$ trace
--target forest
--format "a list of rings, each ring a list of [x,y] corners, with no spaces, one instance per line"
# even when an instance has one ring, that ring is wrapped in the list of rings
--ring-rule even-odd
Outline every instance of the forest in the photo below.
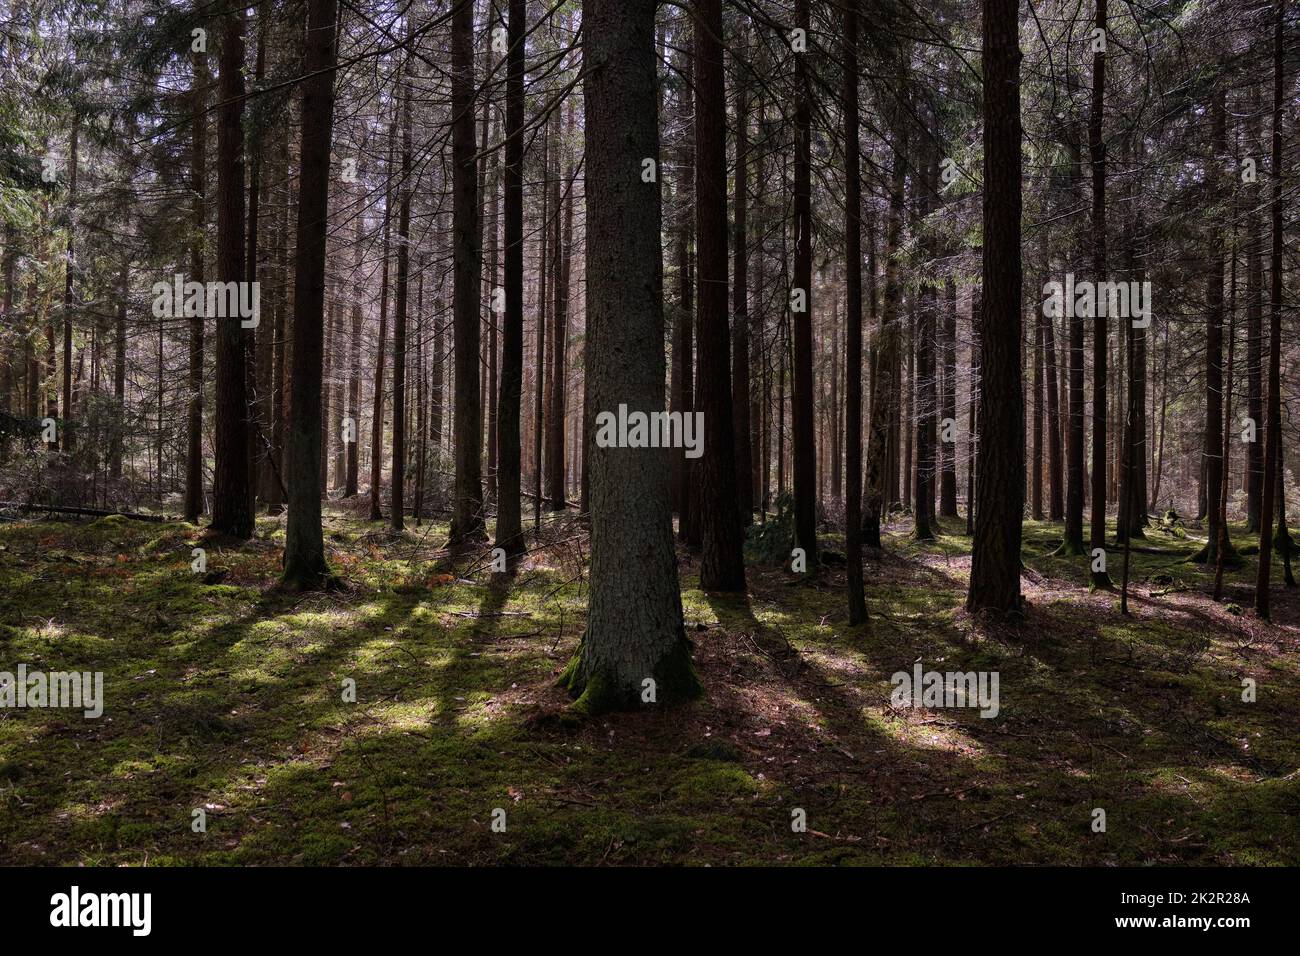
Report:
[[[1283,0],[88,0],[0,0],[0,865],[13,866],[1261,866],[1300,866],[1300,549],[1288,530],[1300,501],[1300,280],[1297,234],[1300,8]]]

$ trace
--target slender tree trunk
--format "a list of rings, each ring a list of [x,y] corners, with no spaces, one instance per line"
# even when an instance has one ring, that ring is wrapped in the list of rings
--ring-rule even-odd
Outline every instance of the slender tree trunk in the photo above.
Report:
[[[552,322],[550,396],[547,426],[547,475],[549,504],[552,511],[563,511],[566,506],[565,434],[567,378],[566,360],[570,261],[573,222],[572,169],[562,184],[557,177],[553,243],[554,306]],[[567,148],[562,151],[561,142],[556,141],[556,155],[567,155]],[[572,133],[572,110],[567,125],[570,137]],[[563,163],[557,160],[557,171],[563,167]]]
[[[1212,229],[1207,236],[1210,251],[1206,263],[1206,314],[1207,318],[1205,416],[1203,456],[1205,461],[1206,493],[1209,501],[1206,546],[1202,555],[1208,569],[1217,563],[1222,515],[1219,506],[1228,463],[1223,454],[1224,365],[1223,360],[1224,298],[1224,241],[1217,229]],[[1224,95],[1220,90],[1210,108],[1212,126],[1211,154],[1206,168],[1216,169],[1227,153],[1226,134],[1226,112]],[[1217,202],[1220,193],[1207,176],[1207,202]]]
[[[1286,499],[1276,493],[1281,481],[1282,450],[1280,373],[1281,355],[1281,315],[1283,304],[1283,169],[1282,165],[1283,53],[1284,0],[1275,0],[1274,45],[1274,89],[1272,119],[1271,173],[1273,184],[1271,207],[1272,233],[1270,272],[1271,286],[1268,385],[1264,483],[1261,502],[1259,557],[1255,602],[1257,615],[1266,620],[1270,617],[1269,587],[1273,546],[1273,524],[1275,497],[1281,513]]]
[[[75,229],[69,229],[65,257],[65,283],[63,303],[62,434],[62,449],[69,457],[74,453],[76,427],[73,422],[74,411],[72,378],[73,350],[72,320],[74,308],[74,281],[73,272],[75,259],[74,240]],[[70,140],[70,169],[69,190],[67,202],[70,207],[76,206],[78,184],[78,156],[80,117],[74,116]]]
[[[736,119],[735,150],[736,166],[733,205],[734,229],[732,308],[733,321],[731,370],[732,400],[738,509],[743,526],[752,524],[755,482],[752,425],[750,318],[748,302],[748,262],[747,209],[749,201],[749,64],[746,59],[749,48],[744,44],[734,63],[736,78]]]
[[[1257,535],[1261,522],[1261,503],[1264,475],[1264,436],[1259,434],[1264,418],[1263,395],[1263,229],[1258,202],[1251,202],[1247,217],[1246,367],[1247,375],[1247,415],[1254,424],[1256,433],[1246,447],[1246,531]],[[1260,126],[1257,117],[1262,108],[1259,84],[1252,84],[1252,107],[1247,139],[1250,149],[1262,149]],[[1229,431],[1233,430],[1233,423],[1229,422]]]
[[[945,303],[940,346],[943,375],[941,416],[945,423],[950,423],[955,430],[957,409],[956,400],[957,310],[955,282],[950,274],[945,283]],[[941,458],[940,501],[939,515],[943,517],[958,518],[957,497],[956,445],[955,434],[950,440],[946,439],[940,444]]]
[[[511,555],[522,554],[524,547],[521,519],[521,438],[520,429],[523,351],[523,165],[525,0],[509,0],[503,202],[503,228],[504,304],[502,357],[498,411],[498,516],[496,526],[496,545]]]
[[[359,494],[359,445],[361,385],[360,365],[361,361],[361,343],[363,332],[363,315],[362,298],[364,294],[363,269],[363,215],[359,209],[355,215],[354,249],[354,280],[351,313],[350,346],[347,392],[347,413],[351,420],[351,441],[347,442],[343,496],[352,499]]]
[[[862,306],[861,196],[858,97],[858,24],[860,0],[848,0],[843,18],[844,66],[843,102],[845,155],[846,343],[846,539],[849,624],[858,626],[867,620],[863,581],[861,505],[862,501]]]
[[[388,161],[385,168],[385,207],[383,229],[380,304],[374,388],[372,406],[371,439],[370,510],[369,521],[382,520],[382,482],[386,352],[390,254],[390,238],[393,167],[396,138],[396,125],[390,121]]]
[[[794,528],[796,545],[804,550],[809,571],[816,567],[818,552],[816,534],[816,442],[813,401],[812,330],[813,302],[812,271],[811,148],[812,86],[806,53],[795,53],[795,98],[794,224],[795,237],[794,285],[796,294],[803,292],[803,310],[792,312],[794,380],[792,413],[793,437]],[[794,0],[795,25],[810,34],[809,0]]]
[[[397,532],[404,528],[404,507],[406,455],[406,399],[407,322],[412,161],[412,112],[410,79],[404,79],[402,99],[401,196],[399,202],[396,276],[394,296],[393,406],[392,467],[390,490],[390,527]]]
[[[1096,302],[1094,310],[1093,335],[1092,451],[1090,544],[1093,553],[1106,548],[1107,453],[1107,371],[1109,362],[1108,311],[1103,302]],[[1106,145],[1103,138],[1106,53],[1098,50],[1093,57],[1093,79],[1089,131],[1089,153],[1092,170],[1092,270],[1095,282],[1104,281],[1107,265],[1106,208]],[[1108,27],[1107,0],[1096,0],[1096,28],[1105,31]],[[1091,571],[1092,586],[1096,588],[1113,588],[1108,572],[1104,569]]]
[[[184,499],[184,520],[196,524],[203,511],[203,461],[202,448],[204,357],[204,319],[200,310],[188,319],[189,342],[186,479]],[[198,283],[204,283],[204,257],[206,170],[206,143],[207,135],[206,106],[208,76],[206,54],[194,53],[192,57],[193,75],[192,87],[191,154],[190,184],[193,195],[192,227],[193,237],[190,249],[190,279]]]
[[[901,338],[899,301],[901,290],[896,254],[901,241],[904,198],[906,137],[904,133],[895,147],[890,182],[889,212],[886,227],[884,285],[880,327],[875,340],[876,366],[873,372],[870,427],[867,440],[865,488],[862,521],[865,544],[879,550],[890,481],[891,457],[889,453],[889,438],[899,397],[898,360]]]

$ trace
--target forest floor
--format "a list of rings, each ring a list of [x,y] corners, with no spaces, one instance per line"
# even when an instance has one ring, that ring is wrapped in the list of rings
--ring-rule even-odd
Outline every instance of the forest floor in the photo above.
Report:
[[[996,864],[1300,864],[1300,591],[1274,589],[1274,624],[1261,624],[1251,613],[1255,558],[1229,573],[1225,603],[1211,601],[1212,573],[1185,561],[1203,542],[1154,534],[1144,544],[1165,553],[1133,555],[1131,617],[1120,616],[1117,594],[1089,591],[1087,559],[1054,557],[1060,526],[1027,523],[1024,553],[1028,621],[989,629],[963,612],[970,540],[958,532],[915,544],[900,522],[866,570],[870,624],[847,627],[842,564],[805,584],[783,568],[750,567],[748,596],[715,596],[697,590],[697,563],[681,553],[686,620],[706,696],[680,709],[576,719],[553,681],[574,650],[585,619],[585,542],[572,518],[557,519],[509,583],[493,583],[485,550],[453,559],[438,551],[447,527],[435,524],[400,535],[331,509],[326,528],[331,561],[348,590],[298,596],[277,591],[282,521],[260,518],[254,542],[224,547],[188,524],[125,521],[9,523],[0,527],[0,670],[103,670],[106,707],[98,720],[70,710],[0,710],[0,863],[15,864]],[[893,709],[890,676],[920,660],[927,669],[998,671],[1001,712],[987,720],[975,709]],[[208,549],[207,575],[190,571],[192,547]],[[1256,680],[1258,701],[1242,702],[1243,677]],[[506,810],[506,832],[492,832],[493,809]],[[807,832],[791,832],[794,809],[806,812]],[[356,680],[356,703],[342,700],[344,679]],[[1106,832],[1093,832],[1094,808],[1106,810]],[[206,833],[192,831],[193,810],[205,810]],[[1236,547],[1252,543],[1234,526]]]

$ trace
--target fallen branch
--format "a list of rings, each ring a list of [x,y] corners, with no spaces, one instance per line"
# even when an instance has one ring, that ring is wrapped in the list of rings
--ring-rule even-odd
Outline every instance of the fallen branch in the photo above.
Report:
[[[178,520],[167,516],[100,509],[31,504],[25,504],[14,502],[0,502],[0,508],[13,508],[21,512],[28,513],[63,514],[84,517],[111,517],[115,516],[154,523],[161,523],[171,520]]]

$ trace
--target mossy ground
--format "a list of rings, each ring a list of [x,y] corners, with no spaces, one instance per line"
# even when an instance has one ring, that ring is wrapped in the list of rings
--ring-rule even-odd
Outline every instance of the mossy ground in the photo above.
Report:
[[[1088,591],[1088,559],[1053,557],[1060,526],[1027,523],[1024,553],[1028,623],[1007,629],[983,625],[961,612],[969,560],[963,522],[947,521],[935,542],[913,543],[904,524],[890,527],[884,555],[866,561],[869,624],[847,628],[842,565],[805,582],[782,570],[751,567],[746,598],[699,592],[694,560],[681,554],[687,626],[705,696],[678,708],[577,719],[556,679],[575,651],[585,616],[584,542],[572,522],[558,521],[512,577],[492,579],[486,551],[443,555],[444,525],[396,535],[333,511],[325,531],[331,568],[348,583],[347,591],[300,595],[277,590],[282,523],[262,518],[255,541],[238,548],[207,542],[193,525],[123,522],[8,524],[0,528],[0,669],[103,670],[106,710],[98,721],[62,710],[0,710],[0,862],[14,864],[709,864],[826,863],[1300,864],[1300,598],[1277,587],[1272,625],[1250,615],[1255,557],[1228,571],[1225,602],[1211,601],[1212,572],[1184,561],[1203,541],[1152,538],[1168,554],[1133,554],[1131,617],[1119,615],[1117,594]],[[893,710],[888,676],[918,659],[934,670],[998,670],[1002,712],[986,721],[974,710]],[[208,546],[208,584],[188,567],[194,545]],[[1257,680],[1258,702],[1242,703],[1242,678]],[[206,810],[207,833],[191,832],[192,810]],[[807,812],[807,833],[791,832],[793,809]],[[493,808],[506,809],[506,832],[491,832]],[[1106,833],[1090,830],[1095,807],[1107,812]],[[343,701],[344,678],[356,680],[357,703]],[[1111,551],[1111,577],[1120,582],[1119,550]]]

